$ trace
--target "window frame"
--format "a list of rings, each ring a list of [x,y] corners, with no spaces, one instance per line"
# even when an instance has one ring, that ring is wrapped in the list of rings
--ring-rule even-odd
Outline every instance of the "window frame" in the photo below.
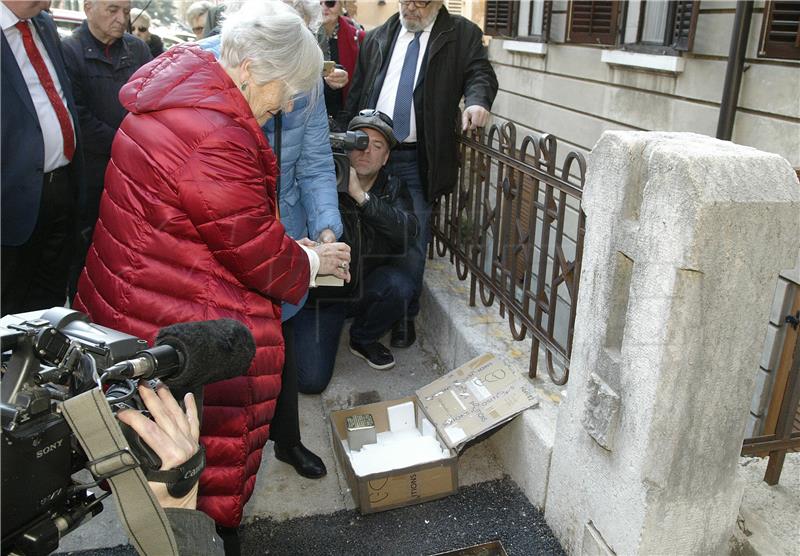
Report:
[[[521,0],[514,0],[502,2],[486,0],[485,11],[485,24],[484,35],[521,41],[547,43],[550,38],[550,29],[552,17],[553,0],[530,0],[527,25],[528,34],[519,34],[519,20],[521,12]],[[501,28],[497,26],[490,26],[490,10],[499,4],[505,4],[510,15],[510,21]],[[542,34],[530,34],[530,30],[533,23],[534,5],[539,3],[543,4],[542,25]]]
[[[771,27],[774,20],[773,18],[776,4],[787,4],[792,3],[797,5],[798,12],[800,12],[800,2],[784,2],[777,0],[767,0],[764,8],[762,20],[762,26],[757,55],[759,58],[763,58],[785,60],[800,60],[800,17],[798,20],[798,26],[795,39],[794,44],[770,41],[769,36],[773,31]]]

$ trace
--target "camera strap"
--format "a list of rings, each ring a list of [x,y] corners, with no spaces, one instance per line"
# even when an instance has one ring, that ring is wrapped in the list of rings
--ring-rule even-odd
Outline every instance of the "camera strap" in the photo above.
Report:
[[[139,554],[145,556],[178,555],[178,547],[167,517],[149,486],[136,458],[131,452],[129,446],[101,389],[95,388],[67,400],[61,404],[62,411],[69,425],[90,460],[88,468],[96,478],[107,477],[113,491],[121,521],[125,528],[132,544]]]

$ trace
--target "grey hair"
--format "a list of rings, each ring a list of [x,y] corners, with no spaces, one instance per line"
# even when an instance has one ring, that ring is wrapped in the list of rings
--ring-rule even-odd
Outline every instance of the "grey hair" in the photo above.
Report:
[[[195,2],[190,5],[186,12],[186,20],[190,22],[194,19],[207,13],[209,9],[213,7],[212,3],[207,0],[201,0]]]
[[[318,0],[282,0],[293,8],[301,16],[312,33],[316,33],[322,24],[322,11],[320,3]]]
[[[220,62],[227,70],[239,67],[246,61],[250,60],[250,70],[255,81],[261,84],[277,80],[283,81],[288,89],[288,94],[308,93],[316,89],[321,78],[322,66],[322,54],[315,37],[308,29],[303,21],[291,7],[279,1],[267,2],[260,0],[248,0],[241,8],[227,15],[222,24]]]
[[[151,24],[151,19],[148,14],[144,11],[138,8],[132,8],[130,12],[130,20],[132,23],[140,21],[147,25],[149,27]]]

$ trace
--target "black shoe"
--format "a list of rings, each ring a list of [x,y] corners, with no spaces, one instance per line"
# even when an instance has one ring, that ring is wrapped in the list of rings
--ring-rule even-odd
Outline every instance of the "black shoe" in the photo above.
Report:
[[[297,473],[305,478],[316,479],[326,476],[327,470],[323,461],[316,455],[301,444],[291,447],[285,448],[276,443],[274,447],[275,456],[278,460],[293,466]]]
[[[407,348],[414,344],[416,340],[415,325],[413,319],[402,319],[397,321],[392,328],[390,344],[392,347],[401,348]]]
[[[220,525],[216,526],[217,533],[222,540],[223,541],[225,556],[240,556],[241,554],[240,541],[238,532],[238,528],[225,527]]]
[[[395,360],[390,350],[378,342],[374,342],[367,344],[361,344],[353,343],[351,339],[349,346],[350,352],[354,355],[363,359],[373,368],[379,370],[386,370],[392,368],[395,364]]]

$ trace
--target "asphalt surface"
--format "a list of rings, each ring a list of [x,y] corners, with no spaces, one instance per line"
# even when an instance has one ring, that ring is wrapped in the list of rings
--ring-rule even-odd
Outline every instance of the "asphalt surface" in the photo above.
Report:
[[[462,487],[457,494],[436,501],[364,516],[353,510],[338,511],[332,514],[278,521],[263,518],[246,524],[241,528],[242,554],[255,554],[320,556],[431,555],[497,540],[501,542],[509,556],[536,555],[560,555],[565,553],[546,524],[543,515],[531,505],[513,481],[506,478]],[[112,548],[68,553],[83,556],[125,556],[137,554],[130,545]]]

